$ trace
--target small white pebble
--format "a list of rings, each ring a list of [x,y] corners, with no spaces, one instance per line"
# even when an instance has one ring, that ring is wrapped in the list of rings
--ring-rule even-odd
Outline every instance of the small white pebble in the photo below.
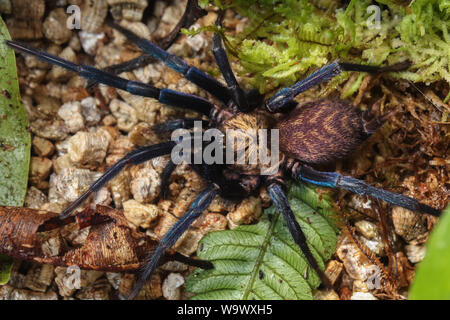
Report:
[[[63,245],[60,237],[53,237],[55,238],[50,238],[43,242],[42,247],[42,251],[46,257],[54,257],[61,253],[60,252],[60,251]]]
[[[366,292],[354,292],[351,297],[351,300],[378,300],[373,294]]]
[[[185,264],[177,261],[168,261],[168,262],[162,265],[161,268],[162,269],[166,271],[176,272],[180,272],[188,270],[189,266]]]
[[[95,132],[86,132],[82,131],[78,132],[72,137],[69,140],[68,149],[68,153],[70,156],[70,160],[75,164],[97,164],[102,163],[106,155],[111,137],[109,133],[106,130],[100,129]]]
[[[172,6],[168,6],[164,11],[162,16],[161,21],[168,24],[174,24],[178,23],[181,17],[182,13],[179,7]]]
[[[82,100],[81,103],[83,117],[84,117],[87,124],[87,125],[91,126],[95,125],[99,123],[101,119],[101,113],[99,109],[97,108],[96,99],[92,97],[89,97]]]
[[[69,71],[58,66],[54,65],[48,75],[48,76],[51,80],[58,81],[68,80],[72,76],[70,71]],[[77,56],[75,52],[71,47],[66,47],[58,56],[66,60],[76,63],[77,61]]]
[[[91,208],[95,210],[96,206],[99,205],[108,206],[112,201],[111,194],[105,186],[95,193],[95,195],[91,204]]]
[[[366,281],[359,280],[355,280],[353,283],[353,290],[351,291],[356,292],[365,293],[369,292],[369,289]]]
[[[375,224],[365,220],[360,220],[362,221],[357,221],[355,224],[356,230],[366,238],[372,240],[379,237],[379,234],[377,226]]]
[[[367,257],[367,256],[363,254],[359,248],[348,235],[342,233],[339,237],[337,246],[336,253],[339,258],[343,263],[346,271],[349,276],[354,279],[358,279],[364,281],[372,277],[381,272],[378,266],[374,265]]]
[[[384,256],[384,243],[381,241],[381,237],[377,239],[370,240],[366,238],[361,236],[360,238],[359,236],[359,240],[366,246],[374,253],[379,256]]]
[[[113,99],[110,104],[110,109],[112,113],[117,120],[119,129],[127,132],[131,131],[138,121],[135,109],[125,102],[117,99]]]
[[[54,202],[64,201],[71,202],[75,200],[96,180],[101,176],[101,173],[94,172],[86,169],[65,168],[61,170],[60,174],[52,174],[50,178],[49,201]]]
[[[350,203],[354,208],[359,209],[371,209],[372,207],[372,201],[369,199],[359,195],[354,195],[351,199]]]
[[[242,224],[248,224],[253,222],[257,220],[262,214],[262,206],[260,198],[250,197],[245,199],[238,205],[234,211],[228,213],[227,218],[230,228],[234,228]]]
[[[123,202],[124,214],[128,221],[139,227],[145,228],[149,228],[152,221],[157,218],[158,214],[158,207],[152,204],[144,205],[134,200],[130,200]]]
[[[171,273],[164,281],[162,287],[163,296],[168,300],[179,300],[181,295],[181,291],[180,288],[185,282],[185,281],[181,274],[177,273]]]
[[[191,48],[191,50],[198,53],[199,52],[205,47],[208,45],[208,41],[205,37],[205,33],[200,33],[196,35],[191,37],[187,37],[185,41],[187,45]],[[200,26],[199,24],[195,24],[192,28],[199,28]]]
[[[69,102],[62,105],[58,111],[58,116],[63,119],[67,128],[69,132],[74,133],[79,131],[84,128],[85,124],[84,123],[84,119],[82,114],[82,110],[81,103],[77,101],[73,102]]]
[[[84,31],[80,31],[78,34],[80,39],[81,45],[85,52],[90,55],[94,55],[96,52],[99,42],[104,38],[105,34],[103,33],[91,33]]]
[[[319,290],[315,292],[314,296],[314,300],[340,300],[339,295],[333,290]]]
[[[132,174],[131,191],[135,200],[141,203],[152,202],[158,196],[160,192],[161,182],[161,177],[155,169],[149,165],[148,165]]]
[[[422,261],[425,256],[426,252],[426,248],[425,246],[415,245],[407,245],[406,247],[405,245],[406,254],[408,258],[411,263],[417,263],[421,261]]]
[[[118,290],[120,286],[122,279],[123,274],[117,273],[107,272],[106,274],[106,278],[107,278],[109,282],[115,290]]]

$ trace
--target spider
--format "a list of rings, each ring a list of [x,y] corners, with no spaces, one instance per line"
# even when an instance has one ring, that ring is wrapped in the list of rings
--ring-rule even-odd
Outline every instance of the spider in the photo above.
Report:
[[[191,168],[204,178],[207,186],[196,198],[187,212],[169,231],[162,239],[156,250],[148,258],[128,299],[133,299],[160,264],[166,252],[202,213],[217,195],[227,199],[242,199],[257,191],[262,185],[266,188],[274,204],[284,217],[291,235],[312,268],[327,288],[331,288],[331,283],[312,254],[304,234],[291,209],[285,191],[285,179],[289,176],[298,181],[305,181],[318,186],[332,188],[341,188],[357,194],[370,196],[407,209],[438,216],[440,211],[409,197],[374,187],[360,180],[334,172],[318,171],[312,167],[346,158],[367,139],[384,122],[384,118],[367,119],[363,114],[346,101],[328,98],[302,104],[292,101],[297,95],[314,86],[329,80],[344,71],[353,71],[375,73],[390,71],[399,71],[408,67],[403,63],[386,67],[377,67],[336,61],[326,65],[291,87],[283,88],[267,100],[255,90],[245,92],[238,83],[234,75],[221,39],[217,33],[213,38],[213,51],[216,62],[225,80],[226,86],[210,76],[127,29],[109,21],[110,25],[119,31],[146,53],[162,61],[169,67],[182,74],[185,78],[213,95],[221,103],[214,103],[200,97],[163,88],[157,88],[149,84],[128,80],[90,66],[79,65],[33,48],[16,41],[5,41],[12,48],[77,73],[91,81],[102,83],[140,96],[153,98],[168,105],[195,111],[209,118],[209,122],[199,119],[179,119],[156,125],[155,131],[168,133],[180,128],[192,129],[196,121],[206,122],[208,127],[217,128],[224,134],[228,128],[249,129],[279,129],[280,160],[277,172],[266,177],[254,171],[263,165],[259,163],[255,166],[244,165],[192,164]],[[154,158],[170,154],[179,141],[168,141],[162,143],[143,147],[129,153],[112,166],[77,199],[61,212],[60,219],[66,218],[93,193],[97,191],[129,164],[139,164]],[[170,160],[162,174],[162,195],[167,192],[169,179],[176,165]],[[218,17],[216,24],[221,27],[222,13]]]

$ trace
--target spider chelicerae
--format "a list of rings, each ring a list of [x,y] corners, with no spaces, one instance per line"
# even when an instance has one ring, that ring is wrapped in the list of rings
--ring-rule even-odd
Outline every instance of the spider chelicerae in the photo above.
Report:
[[[102,83],[140,96],[153,98],[168,105],[195,111],[207,117],[209,121],[198,119],[178,119],[154,126],[157,132],[171,132],[177,129],[192,129],[197,121],[201,121],[211,128],[217,128],[224,134],[230,129],[247,130],[278,129],[280,157],[277,171],[269,175],[261,175],[259,170],[265,165],[258,163],[253,165],[241,164],[226,165],[222,164],[191,164],[192,169],[205,179],[207,187],[199,194],[185,214],[161,240],[156,250],[149,256],[129,297],[134,298],[161,262],[166,252],[202,213],[217,195],[235,200],[244,198],[265,186],[274,204],[282,214],[295,243],[299,246],[312,269],[316,272],[325,286],[330,288],[331,284],[312,254],[304,234],[291,209],[285,191],[285,179],[289,176],[298,181],[305,181],[318,186],[343,189],[362,195],[374,197],[407,209],[438,216],[440,211],[409,197],[374,187],[360,180],[334,172],[317,171],[313,166],[332,162],[347,157],[384,122],[382,117],[369,119],[347,102],[340,100],[327,98],[299,105],[293,100],[297,95],[314,86],[329,80],[344,71],[352,71],[376,73],[388,71],[398,71],[407,68],[407,64],[399,64],[388,67],[376,67],[336,61],[323,67],[306,78],[266,99],[253,89],[247,92],[242,90],[233,73],[220,37],[215,33],[213,40],[213,51],[216,62],[225,80],[225,85],[145,39],[110,21],[111,26],[118,30],[145,52],[162,61],[169,67],[182,74],[187,79],[208,92],[220,101],[220,105],[196,96],[163,88],[157,88],[149,84],[128,80],[102,70],[74,63],[35,49],[16,41],[5,41],[9,46],[17,50],[77,73],[91,81]],[[121,171],[127,164],[139,164],[154,158],[170,154],[179,141],[169,141],[138,149],[128,154],[112,166],[77,199],[60,214],[60,218],[66,218],[93,193],[97,191]],[[177,164],[170,160],[162,174],[162,195],[167,192],[169,179]],[[217,25],[221,25],[223,15],[219,14]],[[250,145],[243,145],[244,150]]]

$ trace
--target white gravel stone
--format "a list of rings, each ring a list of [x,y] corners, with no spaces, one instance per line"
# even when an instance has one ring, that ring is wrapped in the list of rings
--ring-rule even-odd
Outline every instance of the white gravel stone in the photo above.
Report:
[[[421,261],[422,261],[425,256],[426,252],[426,247],[423,245],[407,245],[406,247],[405,245],[406,254],[408,258],[411,263],[417,263]]]
[[[351,295],[351,300],[378,300],[373,294],[366,292],[354,292],[352,296]]]
[[[58,115],[63,119],[67,128],[69,132],[74,133],[79,131],[85,127],[84,119],[82,113],[82,107],[80,102],[75,101],[73,102],[69,102],[62,105],[58,111]]]
[[[84,31],[80,31],[78,34],[80,39],[81,45],[83,49],[86,53],[90,55],[94,55],[96,52],[99,42],[105,37],[105,33],[92,33]]]
[[[178,273],[171,273],[164,281],[162,287],[163,296],[168,300],[179,300],[181,295],[181,291],[180,288],[185,282],[185,281],[182,275]]]

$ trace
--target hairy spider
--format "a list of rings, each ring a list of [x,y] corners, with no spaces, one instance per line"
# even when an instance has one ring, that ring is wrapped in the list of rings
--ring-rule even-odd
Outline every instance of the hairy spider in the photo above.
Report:
[[[411,210],[438,216],[441,211],[420,203],[410,197],[373,187],[363,181],[334,172],[324,172],[313,169],[313,165],[328,163],[348,156],[383,123],[383,118],[367,119],[347,102],[328,98],[299,105],[292,101],[299,93],[328,80],[345,71],[354,71],[375,73],[401,70],[408,66],[398,64],[390,67],[376,67],[336,61],[323,67],[291,87],[285,88],[266,100],[255,91],[243,92],[232,71],[220,37],[215,33],[213,40],[213,51],[216,62],[226,82],[226,86],[175,56],[111,21],[112,25],[145,52],[162,61],[169,67],[182,74],[189,80],[221,101],[221,106],[196,96],[125,79],[99,69],[74,63],[35,49],[16,41],[6,41],[10,47],[72,71],[90,80],[108,85],[141,96],[154,98],[165,104],[195,111],[209,118],[208,126],[218,128],[224,134],[228,128],[249,129],[279,129],[280,162],[278,172],[264,177],[253,169],[263,166],[259,162],[256,166],[240,165],[194,164],[190,166],[207,181],[207,186],[198,196],[185,214],[162,239],[158,247],[148,259],[129,298],[134,298],[158,266],[167,251],[212,202],[217,194],[225,198],[243,199],[265,185],[274,204],[282,214],[293,238],[312,268],[318,275],[325,286],[330,288],[331,284],[313,256],[300,226],[295,218],[284,190],[286,177],[290,176],[299,181],[306,181],[318,186],[343,189],[362,195],[368,195]],[[156,157],[170,154],[178,141],[169,141],[138,149],[128,154],[111,167],[84,193],[61,213],[60,218],[66,218],[93,193],[97,191],[116,175],[128,164],[139,164]],[[157,125],[155,129],[160,132],[170,132],[179,128],[192,129],[196,119],[180,119]],[[169,178],[176,166],[171,160],[163,171],[162,195],[166,194]],[[222,13],[216,23],[221,25]],[[277,118],[276,113],[283,114]]]

